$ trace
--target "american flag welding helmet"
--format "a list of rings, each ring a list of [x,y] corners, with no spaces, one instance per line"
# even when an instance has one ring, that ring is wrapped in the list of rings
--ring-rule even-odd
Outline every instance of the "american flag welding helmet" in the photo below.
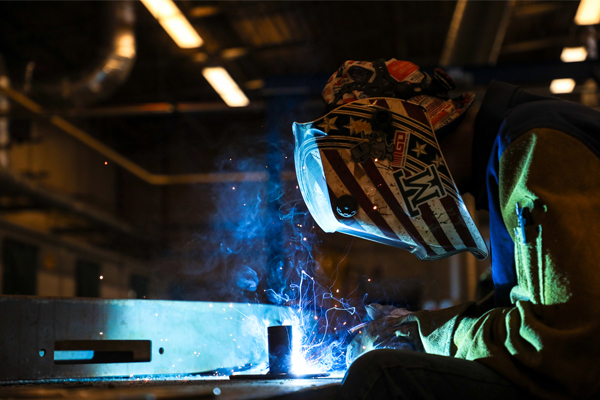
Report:
[[[469,251],[478,259],[487,258],[487,248],[459,194],[450,172],[447,168],[434,132],[431,115],[424,107],[411,101],[386,96],[357,99],[338,105],[320,119],[305,123],[294,123],[295,147],[295,166],[300,190],[312,216],[325,232],[339,232],[406,249],[422,260],[440,259],[463,251]]]

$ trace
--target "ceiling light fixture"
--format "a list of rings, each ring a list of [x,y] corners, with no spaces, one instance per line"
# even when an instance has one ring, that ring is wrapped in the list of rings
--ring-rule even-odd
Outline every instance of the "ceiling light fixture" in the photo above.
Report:
[[[575,86],[575,81],[572,79],[556,79],[551,82],[550,89],[550,91],[555,94],[567,93],[571,93],[573,90]]]
[[[208,67],[203,69],[202,74],[229,107],[244,107],[249,104],[249,100],[228,73],[223,67]]]
[[[140,0],[176,43],[180,48],[196,48],[202,46],[203,40],[192,26],[172,0]]]
[[[600,23],[600,1],[596,0],[581,0],[575,17],[575,23],[579,25],[594,25]]]
[[[575,62],[584,61],[587,57],[587,51],[585,47],[565,47],[562,52],[561,57],[562,62]]]

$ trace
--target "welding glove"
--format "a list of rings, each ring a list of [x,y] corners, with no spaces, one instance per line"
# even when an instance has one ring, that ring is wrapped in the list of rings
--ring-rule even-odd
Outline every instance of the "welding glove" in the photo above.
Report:
[[[406,309],[389,306],[382,306],[378,304],[370,304],[366,308],[370,321],[366,325],[359,329],[355,336],[349,345],[346,352],[346,362],[348,366],[357,358],[362,354],[375,349],[398,349],[418,351],[423,352],[424,350],[420,337],[416,320],[414,320],[412,313]]]

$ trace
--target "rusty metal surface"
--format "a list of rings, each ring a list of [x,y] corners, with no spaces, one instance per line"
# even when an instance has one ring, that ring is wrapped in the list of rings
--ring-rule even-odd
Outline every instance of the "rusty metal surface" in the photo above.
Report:
[[[0,385],[28,381],[99,377],[130,377],[187,374],[218,370],[239,370],[245,366],[268,362],[266,327],[291,322],[291,311],[287,308],[260,304],[145,300],[102,300],[74,298],[51,298],[20,296],[0,296]],[[137,346],[143,341],[150,341],[150,361],[135,356],[136,349],[127,350],[123,343],[111,342],[126,340]],[[63,349],[87,350],[80,343],[97,343],[88,349],[91,356],[76,356],[72,364],[68,362],[70,353],[55,352],[55,342],[60,342]],[[65,346],[65,341],[98,341],[94,342],[74,342],[74,347]],[[63,360],[54,360],[58,354],[63,354]],[[94,356],[94,351],[101,353],[102,357]],[[63,362],[66,353],[67,363]]]

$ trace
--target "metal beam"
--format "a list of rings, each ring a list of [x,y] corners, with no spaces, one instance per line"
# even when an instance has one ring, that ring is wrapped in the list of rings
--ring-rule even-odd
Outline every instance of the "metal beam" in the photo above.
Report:
[[[268,362],[266,328],[272,325],[292,324],[292,309],[262,304],[144,300],[105,300],[54,298],[15,296],[0,296],[0,314],[3,322],[0,331],[0,382],[24,383],[28,381],[63,380],[76,378],[123,377],[157,375],[193,374],[218,370],[230,373]]]
[[[263,182],[267,180],[268,174],[261,172],[206,173],[179,174],[175,175],[155,174],[150,172],[104,144],[81,129],[72,124],[60,116],[51,114],[38,104],[21,93],[7,86],[0,85],[0,92],[4,92],[14,101],[36,114],[43,116],[50,115],[48,121],[52,124],[102,155],[108,159],[144,181],[152,185],[207,184],[225,182]],[[186,107],[191,112],[195,112],[203,107]]]
[[[469,64],[476,65],[494,65],[498,57],[515,3],[514,0],[499,2],[487,2],[459,0],[456,7],[449,29],[444,49],[440,59],[440,66],[463,65]]]

